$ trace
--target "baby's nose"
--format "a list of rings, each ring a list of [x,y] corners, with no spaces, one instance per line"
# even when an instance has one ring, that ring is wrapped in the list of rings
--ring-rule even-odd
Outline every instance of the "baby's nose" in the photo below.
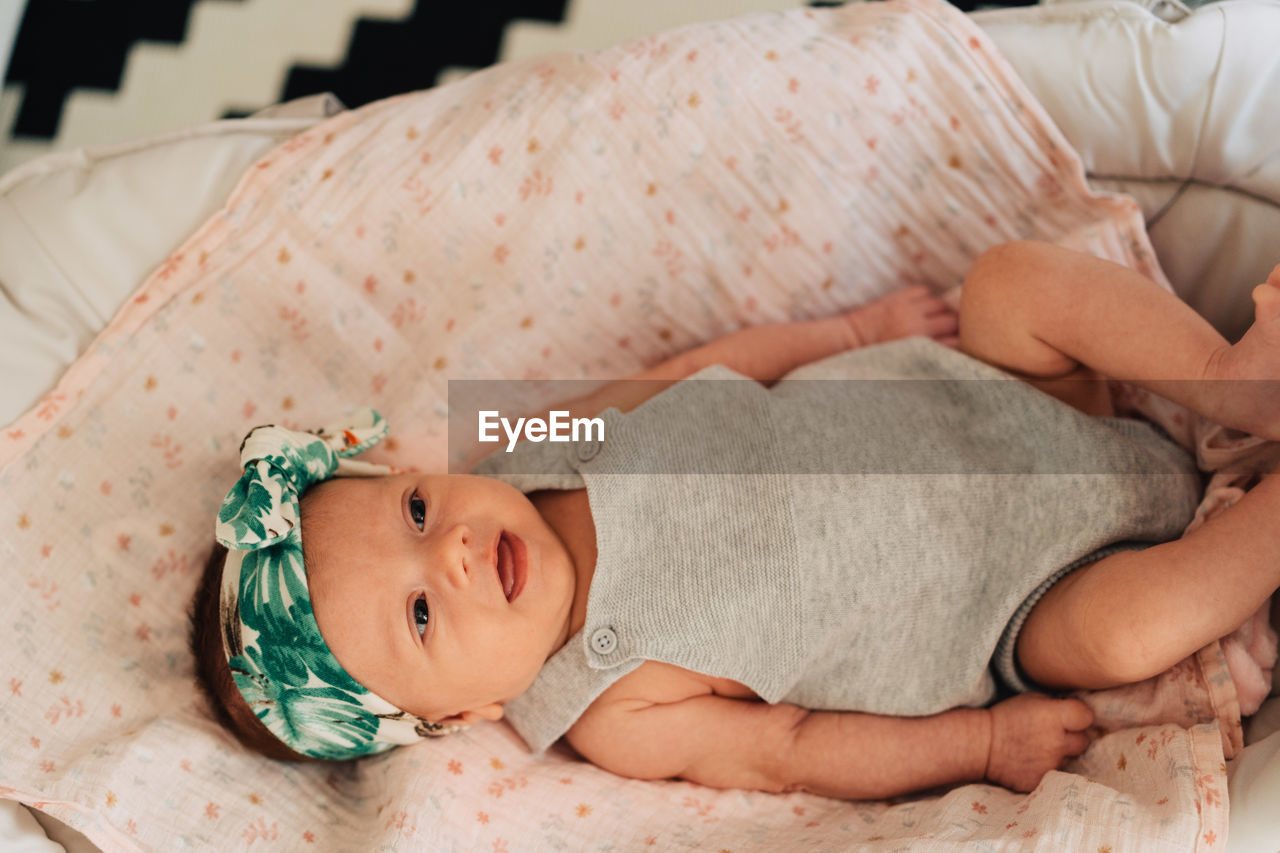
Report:
[[[451,583],[460,587],[468,583],[472,571],[477,568],[475,550],[477,539],[474,533],[467,525],[459,523],[450,529],[446,537],[443,558],[446,572]]]

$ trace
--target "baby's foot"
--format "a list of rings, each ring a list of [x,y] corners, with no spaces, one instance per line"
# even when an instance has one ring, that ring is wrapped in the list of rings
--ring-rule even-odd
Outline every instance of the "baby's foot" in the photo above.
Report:
[[[1217,363],[1212,378],[1230,381],[1220,385],[1221,411],[1205,413],[1225,425],[1273,440],[1280,440],[1280,264],[1271,271],[1266,282],[1253,289],[1252,296],[1255,306],[1255,321],[1239,342],[1224,351]]]

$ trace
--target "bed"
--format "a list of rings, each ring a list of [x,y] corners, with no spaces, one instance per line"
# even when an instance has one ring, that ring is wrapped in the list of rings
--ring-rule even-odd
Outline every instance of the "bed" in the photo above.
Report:
[[[971,22],[998,48],[1083,160],[1091,188],[1127,193],[1137,201],[1158,265],[1176,291],[1229,338],[1241,334],[1250,317],[1248,292],[1280,258],[1280,113],[1268,108],[1268,95],[1280,81],[1280,64],[1265,35],[1280,26],[1280,4],[1258,0],[1226,0],[1195,11],[1100,0],[973,13]],[[6,381],[0,412],[12,442],[25,444],[6,451],[4,475],[19,483],[44,456],[28,451],[40,444],[110,433],[92,410],[67,421],[78,402],[73,381],[86,353],[105,363],[130,357],[131,331],[155,326],[154,299],[173,304],[205,300],[231,306],[235,293],[214,279],[194,290],[177,285],[192,265],[229,264],[225,257],[180,251],[234,232],[238,219],[252,217],[253,180],[271,169],[262,164],[305,156],[311,130],[344,113],[333,98],[317,97],[275,108],[248,119],[219,123],[108,149],[51,155],[0,178],[0,277],[6,298],[0,308]],[[24,659],[41,658],[38,683],[31,668],[13,667],[4,714],[11,727],[26,731],[22,748],[47,754],[0,759],[0,780],[6,799],[0,838],[37,849],[43,835],[19,800],[31,805],[49,834],[76,849],[123,850],[220,842],[247,847],[262,843],[315,843],[318,848],[346,849],[353,842],[306,828],[300,837],[281,834],[306,825],[329,827],[342,823],[344,802],[373,814],[383,843],[526,847],[608,840],[625,849],[646,842],[696,846],[716,837],[716,822],[735,818],[727,799],[682,783],[664,783],[671,819],[683,834],[659,840],[638,830],[621,837],[590,825],[594,817],[605,823],[627,813],[627,789],[610,801],[587,803],[571,796],[567,813],[554,807],[546,786],[602,784],[598,775],[576,775],[570,757],[558,753],[538,777],[508,757],[520,742],[500,726],[472,744],[465,758],[439,772],[460,776],[483,774],[480,803],[452,802],[464,788],[434,788],[423,780],[413,790],[433,803],[427,813],[407,811],[384,786],[388,778],[348,771],[334,772],[309,790],[328,790],[331,800],[302,805],[263,804],[270,792],[222,778],[225,766],[201,778],[222,794],[203,797],[182,784],[183,774],[199,774],[220,743],[204,729],[210,748],[162,770],[177,777],[176,789],[157,805],[158,792],[97,772],[77,784],[77,774],[94,768],[74,751],[90,749],[73,737],[57,752],[67,727],[105,726],[118,731],[133,772],[150,762],[174,759],[154,745],[191,735],[184,725],[199,717],[192,694],[161,716],[110,704],[94,708],[93,691],[61,688],[63,667],[43,665],[46,657],[31,640],[39,624],[31,622],[15,647]],[[87,647],[68,644],[63,655],[121,647],[120,633],[139,646],[122,679],[179,679],[187,665],[164,609],[184,604],[193,580],[189,564],[196,556],[161,550],[146,559],[147,586],[112,598],[125,624],[117,630],[99,616],[84,626]],[[1228,763],[1228,792],[1215,795],[1230,806],[1230,823],[1192,837],[1184,831],[1169,837],[1168,849],[1274,850],[1280,841],[1280,826],[1268,806],[1280,793],[1280,705],[1273,698],[1245,725],[1243,749]],[[783,298],[773,305],[737,304],[729,287],[713,303],[719,313],[698,326],[662,325],[639,297],[627,343],[609,342],[614,361],[590,365],[584,376],[606,376],[715,331],[797,310]],[[35,514],[6,481],[5,578],[53,618],[88,586],[105,590],[125,581],[110,570],[53,572],[17,562]],[[733,837],[739,850],[788,841],[797,846],[839,846],[865,837],[820,834],[834,822],[881,820],[886,812],[799,795],[786,800],[794,824],[749,827]],[[140,479],[170,476],[195,455],[214,451],[163,427],[187,408],[181,401],[159,409],[159,425],[140,437],[157,461],[145,470],[108,469],[99,482],[87,484],[105,498],[118,493],[144,494],[151,485]],[[397,282],[352,270],[331,271],[373,296],[401,287],[386,311],[386,334],[373,337],[370,345],[394,347],[396,331],[432,323],[435,336],[455,331],[446,318],[437,318],[413,288],[428,271],[405,269]],[[123,542],[144,540],[133,528],[156,515],[138,508],[115,520],[103,519],[86,538],[83,554],[114,548],[108,567],[119,561]],[[537,791],[543,835],[532,841],[485,834],[526,791]],[[799,236],[778,225],[755,267],[741,275],[816,275],[812,257],[769,266]],[[1012,844],[1008,834],[988,836],[982,820],[958,832],[900,833],[882,843],[946,846],[989,836],[993,845]],[[424,374],[481,375],[495,364],[465,347],[427,357]],[[426,216],[446,191],[481,193],[483,187],[415,184],[409,178],[399,185],[409,208]],[[270,411],[301,419],[305,405],[284,392],[270,402],[250,393],[235,402],[246,419]],[[671,240],[651,246],[659,269],[680,278],[698,249]],[[437,836],[418,822],[449,804],[470,809],[466,830]],[[398,221],[350,225],[355,239],[381,240],[386,247],[406,239]],[[533,169],[512,192],[523,203],[557,192],[549,174]],[[196,363],[205,346],[201,330],[192,326],[179,349],[157,349],[157,357]],[[47,462],[42,477],[57,504],[76,489],[77,471],[50,469]],[[281,305],[276,318],[302,346],[317,324]],[[1024,805],[994,795],[952,805],[981,816]],[[629,45],[621,59],[639,63],[660,61],[663,42],[643,39]],[[1088,773],[1059,774],[1061,802],[1090,795]],[[288,246],[271,246],[271,255],[282,267],[306,250],[307,236],[294,234]],[[157,369],[110,380],[139,383],[143,394],[175,377]],[[776,111],[765,116],[786,139],[805,136],[795,117]],[[439,445],[438,437],[426,429],[402,435],[402,452]],[[540,328],[556,315],[516,312],[512,328]],[[906,257],[924,251],[914,234],[893,230]],[[280,362],[279,349],[255,342],[252,357],[265,364]],[[320,365],[316,382],[348,382],[340,367]],[[370,394],[390,394],[397,378],[374,373]],[[564,67],[532,63],[525,74],[549,81]],[[661,174],[641,186],[646,197],[659,197],[669,189]],[[286,284],[300,294],[316,280],[289,273]],[[810,292],[820,297],[844,286],[818,278]],[[46,798],[32,767],[59,780]],[[636,109],[637,100],[603,102],[604,112]],[[583,250],[572,240],[545,249],[566,256]],[[203,501],[216,500],[217,484],[193,485]],[[555,375],[537,363],[526,366],[525,379]],[[544,348],[572,348],[567,335],[545,339]],[[485,157],[508,161],[520,152],[490,150]],[[44,556],[57,561],[61,540],[50,540]],[[402,133],[431,137],[420,125],[409,125]],[[171,831],[144,824],[147,819],[167,820]],[[97,337],[110,322],[118,329],[115,337]],[[706,313],[708,304],[694,300],[685,307]],[[818,255],[840,251],[818,240]],[[775,216],[786,214],[775,197],[769,203]],[[485,283],[473,279],[464,286],[480,293]],[[164,545],[164,524],[149,536]],[[706,94],[701,105],[715,110],[715,96]],[[566,355],[559,369],[586,357]],[[930,283],[943,284],[947,273],[938,271]],[[618,302],[643,294],[619,291]],[[229,440],[219,433],[208,441],[212,446]],[[603,230],[581,240],[609,239]],[[756,26],[766,27],[780,19],[761,19]],[[1128,849],[1122,834],[1113,849]],[[94,375],[112,376],[100,363]],[[878,86],[863,80],[868,96]],[[750,199],[733,208],[750,211]],[[175,312],[169,322],[187,322]]]

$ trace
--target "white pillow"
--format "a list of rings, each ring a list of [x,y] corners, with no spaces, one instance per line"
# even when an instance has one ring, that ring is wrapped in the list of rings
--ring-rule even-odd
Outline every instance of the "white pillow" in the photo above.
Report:
[[[1250,745],[1228,764],[1228,800],[1230,804],[1230,821],[1226,849],[1227,853],[1274,853],[1280,846],[1280,822],[1276,815],[1276,804],[1280,802],[1280,730]]]
[[[246,170],[269,150],[343,107],[329,94],[274,107],[248,119],[221,121],[118,145],[54,153],[27,163],[0,177],[0,339],[6,343],[0,350],[0,425],[7,424],[41,398],[98,333],[129,294],[181,243],[220,207]]]
[[[973,13],[972,18],[992,37],[1083,158],[1094,187],[1129,192],[1142,204],[1155,250],[1174,288],[1228,337],[1238,337],[1253,319],[1249,293],[1280,257],[1280,115],[1275,94],[1280,91],[1280,52],[1275,51],[1275,34],[1280,31],[1280,3],[1275,0],[1226,0],[1206,5],[1174,23],[1162,19],[1137,3],[1108,0],[1083,1]]]

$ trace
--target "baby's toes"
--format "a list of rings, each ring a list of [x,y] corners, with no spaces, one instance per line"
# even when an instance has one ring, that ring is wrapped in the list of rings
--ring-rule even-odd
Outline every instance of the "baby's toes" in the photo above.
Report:
[[[1280,264],[1277,264],[1273,269],[1269,275],[1266,283],[1276,288],[1280,288]]]
[[[1255,317],[1257,323],[1266,323],[1280,319],[1280,283],[1272,285],[1270,278],[1268,283],[1256,286],[1251,294],[1255,305]],[[1271,275],[1276,278],[1276,272]]]

